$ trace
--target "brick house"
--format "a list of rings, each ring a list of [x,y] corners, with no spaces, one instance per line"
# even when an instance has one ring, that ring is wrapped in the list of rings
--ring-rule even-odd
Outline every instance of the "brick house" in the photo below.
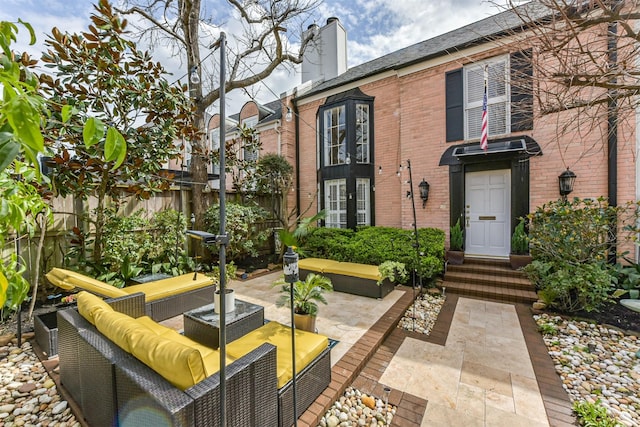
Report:
[[[517,79],[525,82],[532,72],[531,56],[522,46],[527,38],[509,31],[520,27],[521,21],[510,10],[348,69],[346,65],[346,32],[339,20],[331,17],[323,27],[311,26],[308,31],[315,32],[316,44],[308,53],[302,68],[303,82],[266,108],[249,101],[237,116],[238,122],[255,121],[265,151],[283,154],[296,169],[296,186],[289,203],[300,210],[312,203],[311,215],[322,208],[328,212],[324,227],[351,227],[371,225],[413,228],[414,218],[412,199],[407,197],[412,181],[417,226],[447,229],[459,219],[465,230],[465,252],[467,256],[506,257],[510,251],[510,236],[519,219],[543,203],[560,198],[558,176],[569,167],[577,176],[572,197],[613,197],[620,203],[637,198],[634,117],[619,118],[632,124],[618,129],[618,140],[630,142],[632,153],[618,153],[616,174],[608,164],[607,149],[584,159],[586,147],[605,143],[599,134],[558,136],[555,125],[558,117],[535,117],[531,84],[511,85]],[[485,78],[488,82],[488,150],[479,148]],[[418,185],[424,180],[429,183],[428,201],[420,201]],[[219,117],[211,120],[209,129],[215,133]],[[282,120],[290,108],[293,121]],[[559,120],[572,120],[570,110]]]

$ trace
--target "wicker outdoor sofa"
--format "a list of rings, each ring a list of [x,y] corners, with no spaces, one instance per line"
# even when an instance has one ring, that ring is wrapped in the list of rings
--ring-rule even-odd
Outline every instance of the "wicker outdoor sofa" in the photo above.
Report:
[[[122,288],[118,288],[80,273],[60,268],[54,268],[45,275],[51,283],[67,291],[84,290],[103,297],[116,298],[137,293],[144,294],[146,314],[158,322],[180,315],[189,310],[213,303],[213,297],[216,286],[211,278],[201,273],[191,273]]]
[[[299,261],[299,272],[300,278],[304,280],[309,272],[318,273],[331,279],[334,291],[381,299],[394,290],[395,285],[386,278],[378,286],[378,281],[382,280],[377,266],[364,264],[345,262],[341,262],[333,260],[317,258],[306,258]]]
[[[219,371],[185,388],[175,384],[175,378],[167,379],[141,361],[104,334],[117,335],[118,323],[107,323],[109,330],[94,325],[84,317],[101,316],[95,309],[82,309],[79,295],[79,307],[58,311],[59,357],[61,386],[68,391],[79,406],[88,425],[93,426],[137,425],[170,426],[219,426],[220,384]],[[290,426],[293,422],[291,380],[281,387],[281,355],[279,349],[266,338],[240,357],[226,361],[226,411],[227,423],[235,427],[276,426]],[[328,346],[296,375],[298,415],[302,413],[329,384],[331,370]],[[119,314],[123,313],[144,324],[152,322],[145,314],[144,296],[140,293],[124,297],[104,300]],[[163,347],[151,358],[167,359],[169,368],[173,370],[173,361],[181,347]],[[257,328],[254,332],[254,338],[266,333]],[[228,345],[242,346],[241,338]],[[211,350],[197,344],[200,353]],[[180,370],[181,362],[175,362],[176,370]],[[181,337],[181,341],[188,341],[188,337]]]

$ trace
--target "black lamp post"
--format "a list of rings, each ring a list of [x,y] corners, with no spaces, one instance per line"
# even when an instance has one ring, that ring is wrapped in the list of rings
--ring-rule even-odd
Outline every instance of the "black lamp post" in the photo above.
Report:
[[[423,202],[423,210],[425,207],[428,199],[430,186],[428,182],[423,178],[423,180],[419,183],[418,187],[419,185],[420,196]]]
[[[296,386],[296,361],[295,338],[295,331],[294,288],[295,284],[299,279],[298,261],[299,257],[292,247],[288,246],[287,250],[283,257],[283,269],[285,282],[289,284],[290,290],[291,318],[291,333],[292,355],[292,370],[293,374],[292,379],[293,407],[294,426],[297,426],[297,409]]]
[[[567,195],[571,193],[573,190],[574,183],[577,175],[568,168],[560,174],[558,178],[559,180],[559,192],[563,200],[567,201]]]

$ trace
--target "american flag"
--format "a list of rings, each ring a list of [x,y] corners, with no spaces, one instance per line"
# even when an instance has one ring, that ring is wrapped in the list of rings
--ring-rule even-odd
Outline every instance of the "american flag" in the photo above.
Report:
[[[488,114],[487,107],[488,85],[488,70],[485,65],[484,74],[484,84],[483,101],[482,112],[481,133],[480,146],[485,152],[488,148]]]

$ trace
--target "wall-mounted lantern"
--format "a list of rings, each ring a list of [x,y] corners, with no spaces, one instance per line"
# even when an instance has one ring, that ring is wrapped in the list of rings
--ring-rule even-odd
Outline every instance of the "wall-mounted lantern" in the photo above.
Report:
[[[559,180],[559,190],[561,197],[565,200],[567,199],[567,195],[571,193],[573,190],[574,183],[577,175],[568,168],[560,174],[558,178]]]
[[[423,202],[423,210],[425,207],[428,199],[430,186],[428,182],[423,178],[419,185],[420,196]]]

